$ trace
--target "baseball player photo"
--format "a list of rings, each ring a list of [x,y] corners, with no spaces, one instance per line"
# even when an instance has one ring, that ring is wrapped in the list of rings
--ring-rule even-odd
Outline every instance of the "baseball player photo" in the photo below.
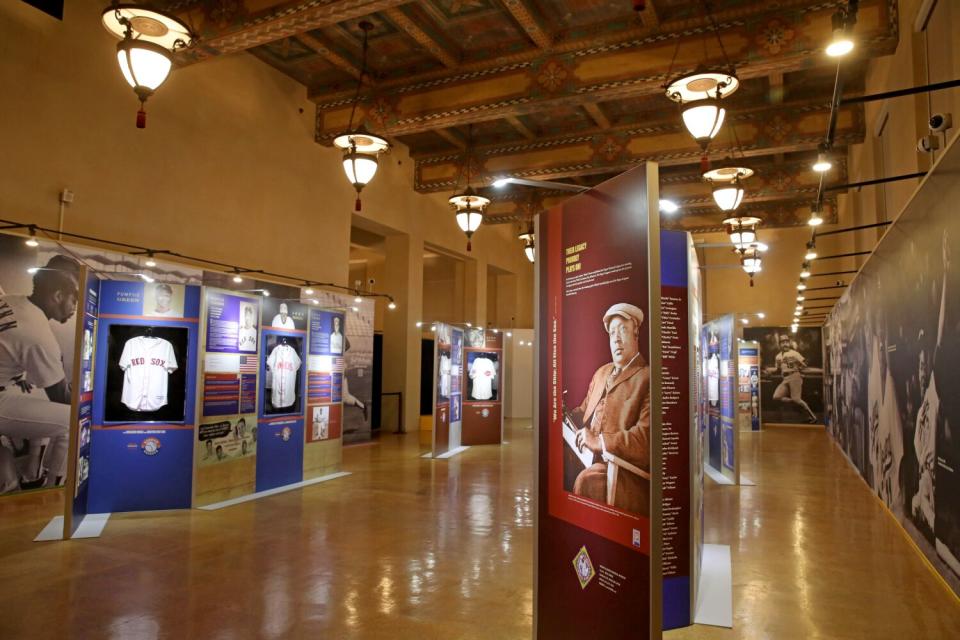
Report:
[[[278,313],[273,318],[270,327],[293,330],[296,328],[293,318],[290,316],[287,303],[280,303]]]
[[[0,493],[32,488],[62,486],[65,474],[71,396],[61,348],[53,331],[54,324],[64,325],[75,317],[79,290],[79,264],[67,256],[55,255],[33,275],[29,293],[0,295],[0,439],[4,444],[0,462]]]
[[[144,315],[149,317],[170,318],[182,318],[184,314],[184,288],[180,285],[171,285],[164,283],[152,283],[146,285],[144,295]]]
[[[608,336],[611,360],[597,369],[579,406],[565,414],[577,429],[575,443],[580,452],[592,454],[592,463],[578,471],[572,489],[573,493],[638,515],[649,516],[650,468],[650,369],[640,352],[640,332],[644,319],[644,312],[633,304],[621,302],[610,306],[602,317],[602,325]],[[618,466],[617,482],[610,493],[607,485],[609,463]]]
[[[266,413],[275,413],[296,411],[295,407],[299,394],[299,374],[302,362],[299,354],[300,342],[299,338],[292,338],[271,336],[269,340],[275,344],[268,344],[269,355],[266,360],[266,367],[271,373],[271,391],[269,404],[266,408]]]
[[[332,322],[333,324],[333,328],[329,338],[330,350],[332,354],[343,354],[344,337],[341,331],[341,320],[339,316],[333,316]]]
[[[240,326],[238,336],[238,350],[245,352],[257,352],[257,327],[256,314],[254,309],[254,305],[247,303],[240,303]]]
[[[467,329],[465,335],[466,346],[472,348],[481,348],[485,346],[485,331],[481,328],[473,327]]]
[[[780,351],[776,356],[775,365],[769,373],[779,372],[782,376],[782,381],[774,391],[773,399],[782,403],[796,406],[804,412],[807,423],[816,424],[819,420],[802,396],[803,386],[803,372],[807,365],[806,360],[793,346],[791,339],[788,335],[782,335],[780,339]]]
[[[313,408],[312,415],[312,440],[326,440],[329,436],[329,406],[318,406]]]

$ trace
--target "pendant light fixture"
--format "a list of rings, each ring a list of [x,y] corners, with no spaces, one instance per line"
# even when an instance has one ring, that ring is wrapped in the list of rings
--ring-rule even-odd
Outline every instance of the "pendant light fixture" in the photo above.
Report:
[[[526,230],[519,234],[518,237],[524,244],[524,254],[531,263],[535,262],[535,235],[532,221],[530,221]]]
[[[460,170],[466,172],[466,187],[464,191],[455,194],[447,201],[455,208],[457,224],[467,237],[467,251],[472,251],[472,236],[482,223],[484,211],[490,203],[489,199],[476,193],[470,185],[472,138],[472,124],[468,130],[468,139]],[[459,185],[459,175],[457,182]]]
[[[102,12],[102,23],[107,30],[121,40],[117,47],[117,59],[123,76],[140,100],[136,123],[137,128],[146,128],[145,102],[167,79],[171,70],[174,52],[191,46],[194,37],[189,28],[174,16],[157,10],[115,2]]]
[[[745,192],[741,181],[753,175],[754,171],[748,168],[736,165],[731,159],[727,159],[721,167],[703,172],[703,178],[711,187],[714,200],[720,209],[725,212],[735,211],[741,205]]]
[[[381,153],[387,151],[390,146],[386,140],[367,131],[362,125],[355,130],[352,126],[360,97],[360,93],[367,70],[368,44],[369,33],[373,28],[373,24],[365,20],[357,25],[363,32],[361,69],[351,109],[347,132],[336,137],[332,143],[343,152],[343,167],[348,179],[353,185],[357,193],[355,204],[355,211],[361,211],[360,192],[374,177],[378,168],[378,158]]]
[[[732,244],[737,251],[743,251],[749,248],[757,242],[757,228],[761,222],[761,218],[746,216],[725,219],[723,223]]]
[[[700,65],[691,73],[672,80],[666,87],[666,96],[680,106],[683,123],[689,132],[705,152],[709,143],[721,129],[725,118],[726,110],[721,101],[729,96],[739,88],[739,80],[733,71],[713,69]]]

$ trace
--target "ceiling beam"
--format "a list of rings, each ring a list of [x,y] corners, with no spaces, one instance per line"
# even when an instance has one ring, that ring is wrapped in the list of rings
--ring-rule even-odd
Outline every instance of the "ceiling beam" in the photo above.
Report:
[[[307,33],[302,33],[295,37],[307,47],[322,57],[335,67],[347,73],[356,79],[360,79],[361,75],[361,70],[348,60],[334,50],[334,48],[324,41]],[[368,75],[363,81],[367,84],[373,84]]]
[[[465,65],[456,70],[382,82],[377,90],[362,93],[365,126],[375,131],[402,135],[532,113],[599,102],[661,94],[665,75],[693,68],[703,61],[701,44],[704,28],[681,27],[673,32],[664,24],[663,31],[603,45],[590,40],[572,50],[540,52],[518,58],[507,56],[489,63]],[[726,51],[743,80],[810,68],[811,64],[829,64],[818,48],[831,29],[833,4],[818,4],[772,10],[762,2],[755,4],[768,7],[766,13],[721,21]],[[858,14],[857,32],[860,55],[893,52],[898,37],[889,20],[888,0],[864,0]],[[318,103],[318,140],[326,141],[340,131],[349,117],[351,92],[312,93],[310,97]],[[718,51],[710,53],[713,63],[724,60]],[[670,64],[678,39],[680,44],[676,61]]]
[[[552,43],[552,37],[542,25],[533,12],[531,8],[525,0],[502,0],[503,5],[520,26],[527,35],[536,45],[542,49],[547,49],[551,47]]]
[[[583,108],[600,129],[608,129],[611,127],[611,123],[598,104],[594,103],[585,103]]]
[[[446,141],[461,150],[466,150],[467,146],[466,142],[461,137],[451,130],[447,129],[436,129],[434,132]]]
[[[407,3],[410,0],[328,0],[322,3],[315,0],[274,1],[268,0],[241,0],[223,4],[227,8],[217,14],[207,11],[206,3],[198,3],[178,13],[200,36],[196,45],[180,56],[179,63],[195,62],[214,56],[244,51],[251,48],[345,21],[362,17]]]
[[[453,68],[459,65],[459,60],[438,41],[432,37],[418,25],[399,7],[391,7],[384,11],[385,15],[396,25],[427,51],[448,68]]]
[[[676,117],[665,121],[615,127],[605,131],[595,130],[504,145],[489,145],[476,148],[475,155],[478,161],[476,184],[488,184],[500,176],[552,180],[574,176],[620,172],[645,161],[655,161],[666,167],[700,163],[701,151]],[[739,144],[714,142],[709,149],[711,159],[717,161],[735,152],[747,158],[774,154],[817,150],[830,117],[830,106],[820,99],[781,105],[739,110],[728,118],[737,126]],[[415,155],[415,188],[422,192],[442,191],[452,187],[457,175],[459,156],[449,154]],[[865,128],[863,109],[843,108],[838,113],[836,143],[840,145],[862,142]]]
[[[532,140],[535,138],[535,134],[515,116],[506,116],[505,119],[511,126],[527,140]]]

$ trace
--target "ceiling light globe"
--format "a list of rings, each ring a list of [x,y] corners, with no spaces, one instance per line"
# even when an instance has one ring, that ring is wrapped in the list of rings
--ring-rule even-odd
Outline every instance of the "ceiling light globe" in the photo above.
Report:
[[[685,127],[698,143],[704,146],[716,136],[723,124],[725,117],[725,108],[721,107],[718,100],[708,99],[685,104],[682,110],[682,117]]]
[[[378,168],[378,162],[376,154],[348,150],[344,153],[343,160],[343,167],[349,181],[353,184],[355,188],[362,188],[368,184],[374,177]]]
[[[525,246],[524,251],[526,257],[530,263],[535,262],[535,249],[532,243]]]
[[[457,224],[463,232],[471,234],[477,230],[481,224],[483,219],[483,215],[480,211],[473,209],[465,209],[457,212],[456,217]]]
[[[850,53],[854,48],[854,43],[852,39],[845,35],[841,34],[835,34],[834,38],[825,49],[826,54],[831,57],[841,57]]]
[[[146,100],[156,89],[163,84],[169,75],[172,65],[172,58],[170,52],[164,47],[145,40],[126,38],[117,45],[117,59],[124,78],[142,100]]]
[[[824,221],[822,217],[817,213],[813,213],[808,220],[808,225],[814,227],[821,225]]]
[[[723,211],[735,211],[740,205],[744,196],[744,189],[737,183],[716,186],[713,190],[713,197],[719,208]]]

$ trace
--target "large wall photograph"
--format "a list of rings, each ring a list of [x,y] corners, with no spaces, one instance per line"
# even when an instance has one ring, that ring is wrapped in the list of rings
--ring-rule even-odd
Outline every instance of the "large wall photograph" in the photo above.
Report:
[[[761,392],[760,412],[762,424],[823,424],[824,418],[823,385],[823,354],[821,328],[815,327],[800,327],[795,334],[787,327],[747,327],[743,329],[744,339],[758,342],[760,346]]]
[[[941,163],[939,173],[931,176],[883,238],[828,318],[826,329],[829,356],[828,377],[831,401],[828,413],[829,431],[869,486],[881,498],[956,593],[960,593],[960,380],[954,371],[960,356],[960,223],[954,204],[960,197],[960,183],[955,179],[960,165],[960,148],[955,143]]]

